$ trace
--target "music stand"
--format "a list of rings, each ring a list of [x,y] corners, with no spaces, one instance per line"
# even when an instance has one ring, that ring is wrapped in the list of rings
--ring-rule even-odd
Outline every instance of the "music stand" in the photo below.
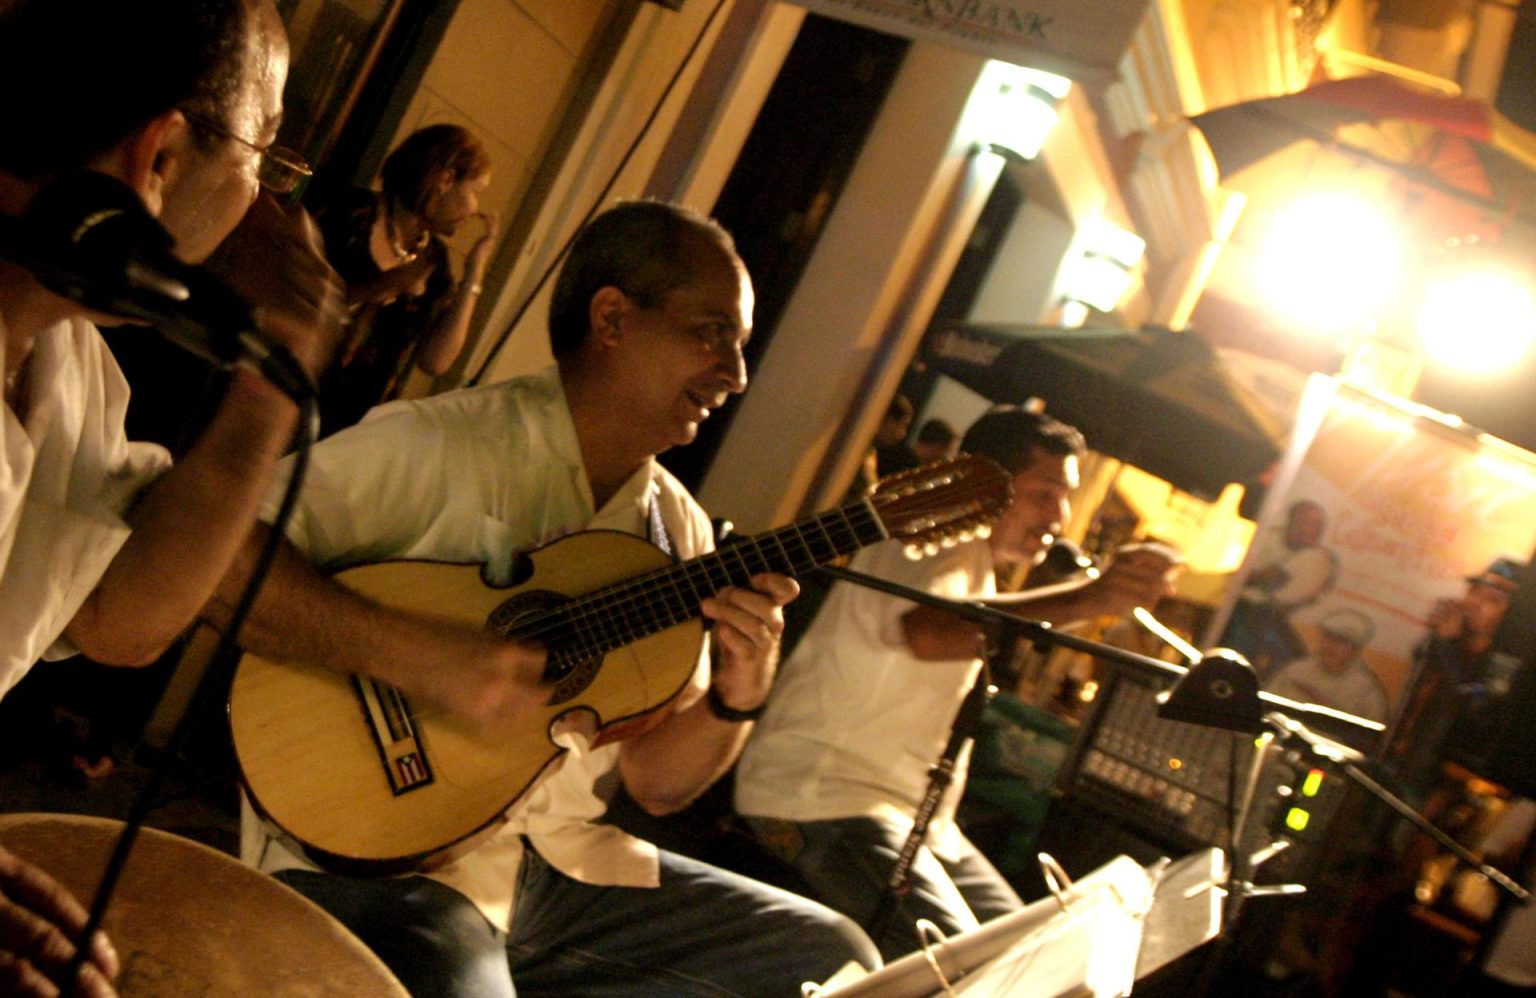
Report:
[[[947,994],[974,996],[1022,994],[1044,998],[1071,995],[1117,996],[1129,993],[1134,983],[1216,936],[1220,923],[1218,887],[1221,877],[1221,855],[1214,849],[1206,849],[1173,863],[1164,860],[1146,869],[1122,855],[1074,883],[1059,884],[1056,893],[962,935],[930,941],[923,949],[898,959],[875,973],[813,993],[819,998],[919,998]],[[1042,864],[1054,864],[1042,855]]]

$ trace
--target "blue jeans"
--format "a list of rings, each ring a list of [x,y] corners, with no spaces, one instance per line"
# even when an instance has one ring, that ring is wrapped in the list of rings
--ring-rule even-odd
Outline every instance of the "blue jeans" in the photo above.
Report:
[[[426,878],[358,879],[295,870],[277,875],[336,916],[389,966],[414,997],[486,998],[644,995],[761,998],[798,996],[802,981],[823,981],[850,959],[872,969],[881,962],[870,940],[848,919],[803,898],[674,854],[661,852],[661,886],[655,889],[589,886],[562,875],[529,848],[523,864],[511,937],[496,931],[460,893]]]
[[[908,891],[900,899],[890,896],[887,885],[911,826],[864,817],[805,822],[748,817],[747,822],[766,846],[797,869],[819,901],[853,919],[869,933],[887,962],[920,948],[915,922],[921,917],[933,922],[949,936],[978,927],[981,923],[1024,907],[1021,899],[994,866],[964,836],[957,860],[943,860],[925,846],[918,850],[908,878]]]

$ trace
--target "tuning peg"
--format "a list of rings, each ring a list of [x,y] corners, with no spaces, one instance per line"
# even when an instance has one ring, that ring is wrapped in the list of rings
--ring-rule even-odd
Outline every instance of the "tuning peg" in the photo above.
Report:
[[[915,543],[910,543],[904,546],[904,554],[910,560],[915,561],[919,560],[925,555],[922,546]]]

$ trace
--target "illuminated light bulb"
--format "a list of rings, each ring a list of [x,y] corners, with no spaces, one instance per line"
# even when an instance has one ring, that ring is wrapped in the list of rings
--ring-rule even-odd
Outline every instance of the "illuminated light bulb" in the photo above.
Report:
[[[1310,331],[1335,334],[1355,330],[1379,314],[1394,289],[1401,273],[1401,240],[1393,230],[1381,206],[1359,195],[1341,192],[1317,192],[1298,199],[1276,214],[1263,237],[1254,271],[1264,283],[1263,292],[1272,306]]]
[[[1527,283],[1508,273],[1492,270],[1468,270],[1445,276],[1426,285],[1416,325],[1429,356],[1438,363],[1466,373],[1491,373],[1506,369],[1527,354],[1536,340],[1536,297]]]

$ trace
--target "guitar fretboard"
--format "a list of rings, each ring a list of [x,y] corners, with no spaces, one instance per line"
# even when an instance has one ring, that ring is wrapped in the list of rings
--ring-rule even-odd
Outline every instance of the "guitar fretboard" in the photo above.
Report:
[[[754,575],[769,572],[795,576],[886,538],[886,530],[870,501],[866,500],[767,533],[731,540],[715,552],[660,569],[584,595],[525,620],[510,635],[537,642],[549,649],[548,675],[562,676],[578,664],[604,656],[611,651],[699,616],[702,601],[729,586],[747,586]]]

